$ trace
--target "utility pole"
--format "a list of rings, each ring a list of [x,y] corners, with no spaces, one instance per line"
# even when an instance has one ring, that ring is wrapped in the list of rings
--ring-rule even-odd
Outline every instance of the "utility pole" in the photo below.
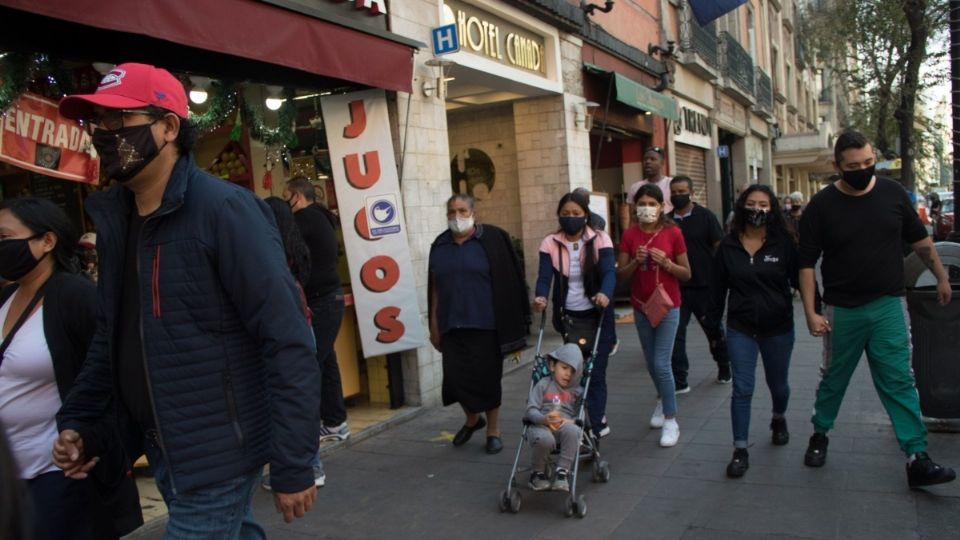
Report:
[[[950,26],[951,46],[950,50],[951,62],[952,110],[953,131],[952,135],[953,149],[953,176],[954,216],[953,231],[949,239],[954,242],[960,242],[960,216],[957,211],[957,203],[960,198],[960,0],[950,0],[949,4],[950,12]]]

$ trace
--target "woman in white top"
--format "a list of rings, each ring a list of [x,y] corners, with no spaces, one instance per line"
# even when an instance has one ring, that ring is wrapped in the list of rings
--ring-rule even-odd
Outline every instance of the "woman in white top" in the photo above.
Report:
[[[26,482],[33,506],[32,537],[36,539],[86,539],[117,538],[142,524],[135,488],[126,472],[130,469],[117,438],[116,422],[106,403],[104,423],[91,432],[86,455],[98,456],[69,477],[53,463],[52,450],[58,435],[56,414],[79,372],[96,327],[96,297],[94,285],[77,274],[75,251],[77,236],[66,214],[50,201],[36,198],[22,198],[0,202],[0,276],[10,282],[0,292],[0,417],[20,478]],[[121,511],[104,503],[107,498],[125,508]]]

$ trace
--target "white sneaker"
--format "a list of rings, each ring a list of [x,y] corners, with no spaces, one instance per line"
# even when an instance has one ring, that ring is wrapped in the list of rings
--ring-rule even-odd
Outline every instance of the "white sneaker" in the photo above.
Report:
[[[675,418],[669,420],[665,420],[663,424],[660,442],[660,447],[671,447],[677,444],[679,437],[679,426]]]
[[[650,422],[650,428],[655,429],[660,428],[664,426],[664,417],[662,405],[662,401],[658,400],[654,411],[651,417]]]

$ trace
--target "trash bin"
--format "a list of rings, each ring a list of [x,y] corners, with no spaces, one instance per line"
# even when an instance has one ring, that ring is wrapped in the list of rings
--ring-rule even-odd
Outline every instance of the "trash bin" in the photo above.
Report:
[[[937,301],[936,279],[915,253],[905,259],[905,274],[906,296],[911,324],[912,350],[912,363],[919,395],[921,411],[925,417],[944,419],[960,418],[960,243],[940,242],[934,244],[948,273],[953,287],[952,300],[947,306],[940,306]]]

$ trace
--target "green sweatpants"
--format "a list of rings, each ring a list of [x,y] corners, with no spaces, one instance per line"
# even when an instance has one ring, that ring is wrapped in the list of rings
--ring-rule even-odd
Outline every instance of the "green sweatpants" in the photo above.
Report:
[[[825,433],[833,427],[847,387],[861,356],[865,349],[875,388],[890,418],[901,449],[908,455],[926,450],[926,429],[922,422],[919,401],[911,366],[911,344],[905,300],[899,297],[885,296],[862,306],[851,308],[828,306],[824,315],[830,322],[832,329],[824,338],[824,353],[821,381],[818,388],[812,421],[816,432]]]

